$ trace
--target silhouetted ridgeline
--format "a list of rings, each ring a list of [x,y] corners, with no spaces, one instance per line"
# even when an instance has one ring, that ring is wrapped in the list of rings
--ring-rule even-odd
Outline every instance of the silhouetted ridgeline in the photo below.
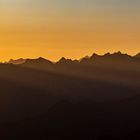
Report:
[[[33,140],[48,140],[71,139],[102,140],[125,140],[123,139],[132,140],[140,139],[140,59],[139,54],[133,57],[126,54],[122,54],[121,51],[113,54],[108,53],[102,56],[94,54],[90,57],[86,57],[79,60],[74,60],[62,58],[58,62],[54,63],[41,57],[37,59],[28,59],[10,60],[10,62],[6,64],[0,64],[0,131],[0,138],[4,140]]]

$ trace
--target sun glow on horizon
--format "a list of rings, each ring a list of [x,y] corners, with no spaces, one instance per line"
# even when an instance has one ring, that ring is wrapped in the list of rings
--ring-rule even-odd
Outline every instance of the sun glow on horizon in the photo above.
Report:
[[[84,0],[70,0],[66,1],[62,0],[45,0],[47,1],[42,0],[38,1],[39,0],[0,0],[0,58],[2,62],[11,58],[21,58],[19,57],[28,58],[35,58],[40,56],[56,61],[63,56],[69,58],[78,59],[86,55],[90,55],[95,52],[101,54],[108,52],[112,52],[119,51],[133,55],[140,52],[140,9],[140,2],[136,0],[127,0],[129,1],[121,0],[106,0],[106,2],[103,0],[98,1]]]

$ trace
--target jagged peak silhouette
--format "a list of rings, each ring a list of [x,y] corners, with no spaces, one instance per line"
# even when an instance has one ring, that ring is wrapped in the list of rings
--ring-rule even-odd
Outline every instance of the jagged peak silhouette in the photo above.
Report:
[[[54,63],[52,62],[51,61],[46,59],[42,57],[40,57],[36,59],[26,59],[26,61],[21,65],[31,65],[38,64],[42,64],[47,65],[45,64],[49,65],[48,64],[50,65]]]
[[[94,57],[99,56],[97,53],[93,53],[91,57]]]
[[[105,53],[104,56],[110,56],[112,54],[108,52],[109,53]]]
[[[122,51],[117,51],[119,52],[109,53],[110,52],[103,54],[105,55],[99,55],[95,53],[94,53],[90,56],[83,57],[80,61],[81,62],[87,61],[85,62],[92,60],[92,61],[100,59],[104,60],[107,59],[117,59],[115,60],[119,59],[117,60],[122,59],[123,61],[124,57],[126,59],[133,57],[125,53],[120,52]]]
[[[126,53],[123,53],[120,51],[117,52],[112,53],[114,54],[110,54],[112,55],[125,56],[131,56]]]
[[[10,59],[9,62],[6,63],[15,64],[30,65],[35,64],[33,65],[38,64],[43,64],[41,65],[45,64],[43,65],[48,64],[58,64],[62,65],[67,64],[73,64],[85,62],[91,62],[95,60],[103,60],[101,61],[108,60],[120,60],[118,61],[123,60],[121,61],[125,60],[129,60],[133,58],[134,61],[136,57],[137,59],[140,58],[140,53],[139,53],[134,56],[129,55],[126,53],[122,53],[121,51],[117,51],[119,52],[109,53],[109,52],[102,55],[100,55],[96,53],[94,53],[90,56],[86,56],[82,58],[79,60],[74,60],[63,57],[58,61],[57,62],[53,62],[49,60],[42,57],[39,57],[35,59],[29,59],[29,58],[27,59],[21,58],[14,60],[15,59]]]
[[[63,57],[55,64],[70,64],[74,62],[76,62],[76,60],[68,59],[67,59],[64,57]]]
[[[120,51],[113,53],[116,54],[122,55],[123,53]]]

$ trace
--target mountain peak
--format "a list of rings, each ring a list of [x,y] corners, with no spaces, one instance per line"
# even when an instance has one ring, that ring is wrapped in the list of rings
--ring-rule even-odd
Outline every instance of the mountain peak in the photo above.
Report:
[[[95,53],[93,53],[92,56],[89,57],[89,59],[93,59],[101,56]]]
[[[122,55],[124,54],[120,51],[116,52],[114,54]]]
[[[61,61],[66,61],[68,60],[64,57],[63,57],[58,61],[61,62],[59,61],[63,62]]]
[[[56,63],[59,64],[71,64],[77,62],[75,59],[74,61],[71,59],[67,59],[64,57],[63,57]]]
[[[109,53],[105,53],[104,56],[110,56],[112,54],[108,52]]]
[[[16,65],[24,63],[26,60],[27,59],[20,58],[15,60],[14,59],[10,59],[8,63],[13,64],[18,64]]]
[[[40,57],[36,59],[28,59],[22,64],[25,66],[29,66],[33,67],[40,66],[48,66],[54,64],[52,62],[42,57]]]
[[[93,53],[91,57],[100,56],[98,54],[94,53]]]
[[[37,58],[40,60],[47,60],[45,58],[41,57]]]

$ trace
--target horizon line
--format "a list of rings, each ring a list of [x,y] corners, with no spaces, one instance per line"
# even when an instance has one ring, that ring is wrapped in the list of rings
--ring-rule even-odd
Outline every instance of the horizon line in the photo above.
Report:
[[[53,61],[51,60],[46,57],[39,56],[37,57],[29,57],[23,58],[25,57],[21,57],[14,59],[13,58],[6,60],[8,61],[0,61],[0,63],[9,63],[12,59],[14,61],[22,59],[20,60],[28,60],[28,59],[32,60],[33,58],[33,60],[41,58],[48,60],[55,63],[56,62],[57,62],[63,58],[71,60],[75,61],[73,60],[80,60],[84,58],[94,56],[92,55],[104,56],[108,54],[110,54],[110,55],[118,53],[123,55],[127,55],[133,57],[138,55],[139,53],[140,55],[140,52],[136,53],[137,54],[132,55],[128,53],[125,53],[121,51],[114,51],[113,53],[109,52],[101,54],[97,53],[93,53],[90,55],[86,55],[82,57],[81,57],[78,59],[68,58],[63,56],[58,59],[59,60]]]

